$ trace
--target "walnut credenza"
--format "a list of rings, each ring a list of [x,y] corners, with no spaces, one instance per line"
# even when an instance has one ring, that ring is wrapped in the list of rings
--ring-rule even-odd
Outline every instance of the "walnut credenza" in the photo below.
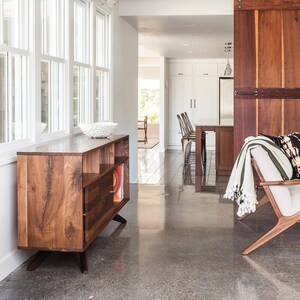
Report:
[[[91,139],[83,135],[79,135],[48,144],[44,146],[32,147],[17,153],[18,201],[18,248],[23,249],[34,249],[46,251],[58,251],[79,252],[82,272],[87,272],[85,250],[95,239],[100,232],[112,219],[123,223],[127,221],[117,214],[129,199],[129,135],[113,136],[109,139]],[[27,269],[33,269],[39,264],[35,262]],[[116,192],[115,188],[116,184],[119,188]]]

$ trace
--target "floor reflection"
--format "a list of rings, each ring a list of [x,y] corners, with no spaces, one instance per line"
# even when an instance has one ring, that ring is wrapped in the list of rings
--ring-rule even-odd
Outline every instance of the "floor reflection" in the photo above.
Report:
[[[183,186],[195,186],[195,192],[214,193],[220,195],[220,202],[227,202],[228,200],[222,197],[225,191],[229,178],[229,176],[219,175],[216,174],[215,165],[215,151],[209,150],[207,152],[207,161],[204,174],[201,176],[195,176],[195,152],[191,151],[189,152],[183,152],[180,150],[169,150],[165,153],[159,152],[159,148],[150,149],[138,149],[139,182],[141,184],[152,184],[175,185],[179,185],[179,193]]]

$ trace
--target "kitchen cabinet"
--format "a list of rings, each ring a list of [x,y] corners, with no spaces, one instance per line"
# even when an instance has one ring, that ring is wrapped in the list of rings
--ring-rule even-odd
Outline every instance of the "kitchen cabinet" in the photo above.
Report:
[[[218,99],[218,63],[212,63],[203,64],[197,63],[188,63],[184,63],[189,67],[185,67],[188,71],[192,70],[192,73],[182,71],[179,76],[179,70],[184,70],[183,63],[177,64],[172,62],[169,66],[170,70],[169,75],[169,138],[168,147],[173,148],[180,146],[181,134],[178,122],[177,115],[182,113],[187,112],[192,123],[194,124],[204,119],[218,119],[219,108]],[[208,140],[214,142],[213,138],[209,136]]]

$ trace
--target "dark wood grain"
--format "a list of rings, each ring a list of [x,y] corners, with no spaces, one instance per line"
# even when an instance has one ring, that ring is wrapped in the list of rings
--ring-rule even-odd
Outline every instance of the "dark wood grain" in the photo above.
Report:
[[[234,145],[233,138],[233,127],[231,126],[220,126],[216,132],[217,136],[218,144],[216,151],[216,170],[218,175],[230,174],[233,167],[234,162],[233,155],[233,149]]]
[[[255,16],[254,12],[250,11],[244,12],[235,12],[234,19],[234,59],[235,63],[234,70],[235,74],[234,83],[235,89],[239,88],[248,87],[255,87],[256,81],[256,54],[255,31]]]
[[[258,105],[258,132],[261,133],[273,135],[280,135],[282,131],[282,101],[278,99],[266,99],[262,100],[259,100]]]
[[[285,88],[299,88],[300,84],[299,80],[300,78],[300,57],[299,53],[300,45],[300,10],[288,10],[288,11],[282,11],[283,23],[284,51],[284,56],[285,64],[284,62],[285,84]]]
[[[281,11],[260,11],[258,19],[260,24],[258,26],[259,30],[258,39],[259,37],[258,52],[258,63],[259,67],[258,72],[258,88],[265,88],[282,87],[282,63],[283,65],[282,56],[281,29]]]
[[[300,110],[300,99],[285,99],[284,102],[284,132],[281,133],[283,134],[287,134],[300,131],[300,118],[299,114]]]
[[[82,232],[83,228],[82,215],[82,195],[81,191],[82,187],[82,167],[80,158],[76,156],[48,156],[32,155],[28,157],[28,167],[27,171],[28,177],[28,218],[30,221],[28,227],[28,233],[29,247],[37,248],[38,247],[44,248],[67,249],[82,249],[83,245]]]
[[[299,9],[300,7],[300,1],[298,0],[241,0],[242,6],[241,10],[239,7],[239,2],[238,0],[234,0],[234,8],[236,11],[245,10],[280,10],[284,9],[286,10]]]
[[[27,156],[19,155],[17,158],[17,167],[18,189],[18,247],[28,247],[28,205],[27,192],[28,188],[27,183]]]
[[[237,157],[244,142],[244,139],[249,136],[256,136],[256,99],[239,99],[235,98],[234,103],[234,121],[235,125],[234,128],[234,160]]]

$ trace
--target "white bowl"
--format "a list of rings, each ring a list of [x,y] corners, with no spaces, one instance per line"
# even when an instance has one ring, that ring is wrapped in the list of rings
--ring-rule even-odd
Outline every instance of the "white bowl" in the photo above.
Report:
[[[84,134],[92,138],[106,138],[112,134],[115,129],[116,129],[118,124],[117,123],[109,122],[96,122],[98,123],[93,123],[87,124],[89,123],[83,123],[79,124],[79,126]]]

